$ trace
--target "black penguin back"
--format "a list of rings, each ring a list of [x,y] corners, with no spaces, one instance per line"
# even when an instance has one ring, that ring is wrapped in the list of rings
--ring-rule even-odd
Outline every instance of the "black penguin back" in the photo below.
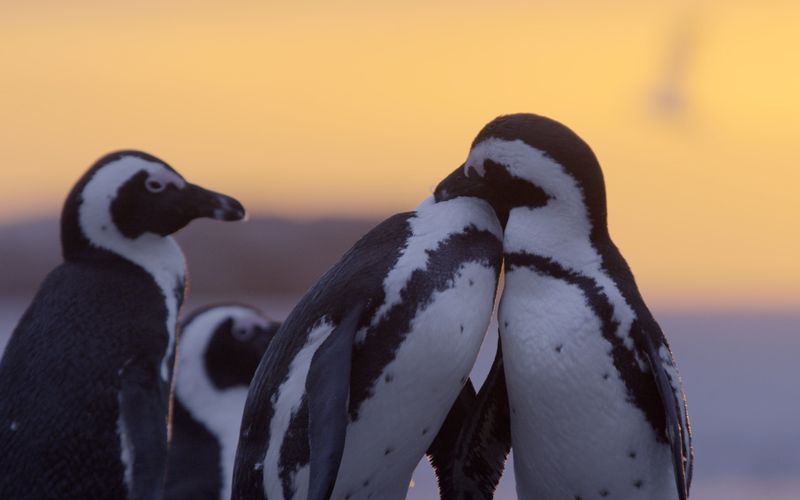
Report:
[[[153,279],[142,268],[109,254],[109,258],[96,262],[66,262],[48,275],[12,335],[0,364],[0,469],[0,498],[125,498],[126,492],[118,426],[121,368],[130,362],[152,363],[156,372],[167,343],[166,319],[167,312],[164,300]],[[166,393],[161,380],[141,381],[156,393]]]

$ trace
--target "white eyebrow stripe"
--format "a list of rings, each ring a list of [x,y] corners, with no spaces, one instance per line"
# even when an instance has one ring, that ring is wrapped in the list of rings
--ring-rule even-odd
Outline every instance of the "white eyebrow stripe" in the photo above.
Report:
[[[172,171],[162,167],[161,169],[158,169],[149,173],[148,180],[155,180],[166,186],[171,184],[180,189],[182,189],[187,185],[186,181]]]

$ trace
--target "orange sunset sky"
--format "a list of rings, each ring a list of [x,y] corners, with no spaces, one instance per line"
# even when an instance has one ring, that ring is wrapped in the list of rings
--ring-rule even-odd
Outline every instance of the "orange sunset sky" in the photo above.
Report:
[[[192,181],[238,196],[253,213],[309,218],[330,215],[382,216],[414,207],[442,178],[465,159],[471,139],[484,124],[498,114],[521,111],[545,114],[568,124],[593,146],[605,170],[612,234],[631,264],[647,297],[663,307],[792,310],[800,309],[800,2],[671,2],[576,1],[556,2],[254,2],[130,2],[33,0],[0,4],[0,224],[56,213],[71,184],[94,159],[110,150],[133,147],[161,156]]]

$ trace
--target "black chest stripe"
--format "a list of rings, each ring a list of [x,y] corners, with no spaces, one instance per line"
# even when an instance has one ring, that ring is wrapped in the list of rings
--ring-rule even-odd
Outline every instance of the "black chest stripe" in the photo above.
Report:
[[[516,267],[527,267],[537,272],[579,287],[589,306],[602,323],[601,334],[611,345],[610,354],[613,359],[613,363],[626,387],[628,400],[643,412],[654,431],[659,442],[666,443],[665,420],[661,400],[653,377],[645,375],[639,367],[633,351],[624,346],[623,339],[616,335],[620,323],[614,319],[614,308],[600,286],[593,278],[565,268],[551,259],[546,257],[521,252],[504,255],[507,272]],[[629,332],[637,348],[641,344],[640,339],[635,338],[636,331],[632,328]]]
[[[500,271],[501,242],[492,233],[472,227],[466,231],[454,234],[442,241],[436,249],[427,251],[428,257],[426,269],[416,269],[400,292],[400,301],[391,308],[376,325],[368,329],[364,342],[356,347],[352,368],[350,402],[350,417],[352,421],[358,420],[359,412],[362,403],[373,396],[375,385],[387,365],[394,361],[398,349],[411,331],[411,324],[417,314],[431,304],[434,294],[452,287],[459,268],[467,263],[478,263],[494,270],[496,280]]]

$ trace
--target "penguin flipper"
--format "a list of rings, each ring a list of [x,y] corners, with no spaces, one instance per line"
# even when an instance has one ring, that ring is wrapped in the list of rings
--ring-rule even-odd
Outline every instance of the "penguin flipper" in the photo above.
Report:
[[[348,421],[348,407],[352,353],[355,336],[364,306],[360,305],[347,313],[339,324],[317,350],[313,356],[306,381],[306,390],[308,397],[309,413],[308,434],[310,453],[310,472],[308,500],[327,500],[332,493],[343,453]]]
[[[452,447],[447,466],[435,466],[442,500],[492,499],[503,473],[507,457],[511,447],[510,416],[500,339],[498,337],[498,348],[489,375],[479,391],[467,418],[463,420],[459,433]]]
[[[129,499],[134,500],[147,500],[161,498],[163,494],[166,467],[167,449],[167,428],[166,424],[168,397],[168,387],[159,377],[159,361],[155,359],[145,359],[137,356],[130,359],[121,370],[121,388],[119,394],[119,405],[122,440],[125,447],[123,457],[127,454],[126,477],[128,481]]]
[[[671,447],[678,498],[682,500],[687,500],[691,479],[692,454],[688,416],[685,409],[679,380],[673,380],[673,375],[667,372],[666,366],[674,369],[674,365],[669,348],[665,342],[657,343],[649,332],[643,330],[637,321],[633,327],[639,329],[639,336],[643,341],[648,362],[653,375],[664,410],[666,425],[666,431]],[[666,359],[660,352],[661,348],[667,349],[668,355]],[[658,333],[659,338],[664,338],[659,328]]]

